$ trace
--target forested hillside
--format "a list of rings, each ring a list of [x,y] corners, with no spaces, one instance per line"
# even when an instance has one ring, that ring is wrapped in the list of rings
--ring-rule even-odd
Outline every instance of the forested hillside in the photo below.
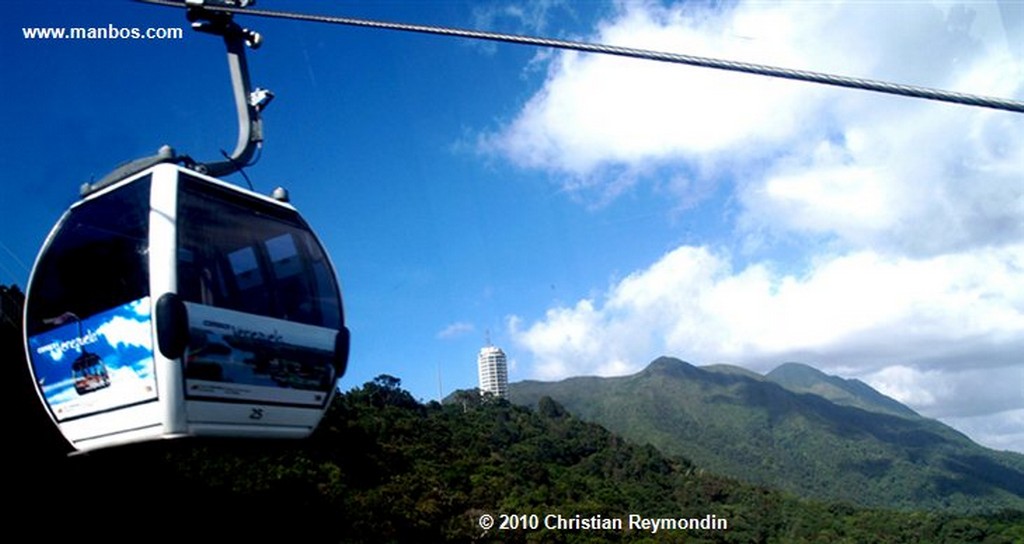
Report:
[[[36,476],[18,495],[31,499],[14,507],[15,523],[28,522],[41,506],[64,494],[72,503],[98,496],[131,512],[172,513],[167,532],[189,534],[201,525],[203,534],[260,539],[283,529],[294,539],[328,542],[619,542],[1019,542],[1024,536],[1024,512],[967,517],[929,513],[901,513],[806,501],[710,474],[682,459],[666,457],[650,446],[638,446],[572,416],[548,398],[535,411],[498,401],[481,403],[471,396],[451,405],[420,404],[399,387],[399,380],[385,376],[337,398],[321,430],[310,440],[292,442],[176,440],[65,458],[45,455],[46,464],[32,469]],[[727,530],[659,530],[629,526],[630,517],[727,520]],[[600,530],[546,528],[559,519],[621,520],[622,529]],[[481,529],[481,518],[487,514],[499,525],[506,515],[517,515],[518,530]]]
[[[1006,509],[1024,510],[1024,455],[986,449],[943,423],[923,417],[859,382],[830,377],[804,365],[786,365],[764,377],[721,367],[699,367],[663,356],[635,375],[611,378],[581,377],[555,382],[519,382],[510,385],[511,401],[530,406],[547,395],[584,420],[595,422],[640,444],[651,443],[667,454],[686,457],[710,471],[819,500],[836,500],[873,507],[977,513]]]

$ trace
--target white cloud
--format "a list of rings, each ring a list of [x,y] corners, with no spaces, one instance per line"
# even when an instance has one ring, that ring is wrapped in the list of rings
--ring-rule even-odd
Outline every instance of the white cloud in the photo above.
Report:
[[[784,138],[797,130],[801,120],[791,114],[801,97],[793,93],[789,83],[715,71],[613,57],[570,52],[562,54],[552,65],[546,85],[524,108],[519,117],[501,133],[494,135],[488,142],[523,165],[549,168],[584,178],[607,166],[635,167],[651,160],[674,159],[702,153],[714,153],[754,142]],[[659,9],[627,3],[619,20],[605,25],[593,40],[617,45],[682,52],[718,51],[721,56],[754,49],[741,40],[727,39],[719,34],[722,21],[713,22],[714,28],[703,27],[698,17],[711,14]]]
[[[119,345],[151,348],[152,342],[152,331],[149,321],[140,321],[119,316],[115,316],[98,328],[96,332],[104,337],[109,345],[116,350]]]
[[[605,201],[677,164],[708,178],[738,177],[747,209],[743,224],[760,228],[830,233],[861,243],[884,242],[896,226],[894,244],[932,251],[986,236],[1018,237],[1024,233],[1024,223],[1015,211],[1024,205],[1018,183],[1024,161],[1024,119],[1010,114],[684,66],[569,52],[559,55],[550,65],[547,81],[510,124],[482,138],[484,149],[503,154],[521,166],[551,171],[568,191],[595,193]],[[688,4],[667,8],[632,2],[622,4],[617,17],[602,24],[591,38],[600,42],[877,78],[1004,96],[1024,96],[1024,59],[1006,46],[996,6],[973,4],[965,9],[921,3],[741,4],[732,9],[695,8]],[[933,229],[962,230],[958,239],[934,241]]]
[[[744,207],[739,227],[746,230],[835,236],[848,246],[923,255],[1015,241],[1024,237],[1024,187],[1020,182],[1024,177],[1024,116],[984,112],[972,112],[914,105],[915,114],[905,113],[892,119],[892,123],[848,121],[841,134],[799,144],[763,171],[748,172],[738,192]]]
[[[150,297],[145,297],[130,303],[129,304],[129,308],[136,317],[148,319],[150,315]]]
[[[614,375],[635,371],[661,353],[700,363],[733,362],[764,371],[785,360],[807,361],[829,371],[863,379],[926,414],[978,428],[989,444],[1007,444],[1024,452],[1024,438],[1001,440],[992,433],[1019,419],[1024,403],[1022,376],[1024,346],[1024,116],[1013,114],[701,69],[567,52],[553,59],[544,85],[508,126],[481,138],[483,149],[501,154],[522,167],[548,171],[565,189],[607,201],[644,182],[667,186],[690,208],[713,183],[728,183],[738,209],[729,246],[745,248],[738,256],[718,246],[681,246],[608,288],[605,294],[549,309],[541,319],[509,319],[513,339],[532,356],[531,377],[551,379],[580,374]],[[590,36],[594,41],[895,81],[1005,97],[1024,97],[1024,57],[1009,44],[1021,43],[1020,27],[1004,23],[995,4],[859,3],[741,3],[724,9],[628,2]],[[786,255],[774,252],[780,241],[796,248]]]
[[[964,354],[992,351],[1024,344],[1024,244],[967,255],[948,255],[918,259],[890,257],[866,251],[820,259],[811,272],[801,277],[773,272],[768,263],[755,263],[734,271],[729,257],[702,247],[683,246],[665,255],[657,263],[614,284],[600,300],[584,299],[572,306],[549,309],[543,319],[524,327],[522,318],[509,322],[515,339],[534,355],[537,376],[562,377],[570,373],[603,373],[629,362],[622,370],[636,370],[659,354],[674,354],[699,362],[746,362],[763,370],[782,360],[812,358],[823,365],[854,366],[863,372],[897,363],[943,368],[982,361],[963,361]],[[1016,357],[1006,357],[995,364],[1016,364]]]
[[[476,329],[472,323],[464,322],[453,322],[437,333],[437,339],[450,339],[459,337],[473,332]]]

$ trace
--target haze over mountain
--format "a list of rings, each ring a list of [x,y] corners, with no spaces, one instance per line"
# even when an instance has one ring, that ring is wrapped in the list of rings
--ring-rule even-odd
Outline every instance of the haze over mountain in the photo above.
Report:
[[[674,358],[661,357],[637,374],[613,378],[579,377],[556,382],[524,381],[510,385],[510,399],[516,404],[535,405],[544,395],[553,398],[574,414],[636,441],[651,443],[668,454],[684,456],[711,471],[821,499],[842,500],[864,505],[903,508],[931,508],[961,511],[989,511],[1005,507],[1024,509],[1024,455],[986,449],[945,424],[920,416],[907,407],[860,382],[827,375],[807,365],[789,362],[764,375],[728,365],[697,367]]]

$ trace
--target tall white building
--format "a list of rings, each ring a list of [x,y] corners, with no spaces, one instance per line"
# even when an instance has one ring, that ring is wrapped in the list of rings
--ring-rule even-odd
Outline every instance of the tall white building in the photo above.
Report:
[[[489,392],[501,398],[507,398],[508,390],[508,382],[507,359],[505,353],[499,348],[488,345],[480,350],[478,357],[479,390],[482,394]]]

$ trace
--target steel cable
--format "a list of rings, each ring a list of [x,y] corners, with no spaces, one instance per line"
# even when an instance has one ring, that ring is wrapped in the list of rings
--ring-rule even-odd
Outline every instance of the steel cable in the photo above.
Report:
[[[863,78],[852,77],[691,55],[567,40],[446,27],[391,22],[344,17],[275,11],[204,4],[203,9],[210,11],[283,19],[448,36],[562,49],[673,63],[773,77],[924,99],[1015,112],[1024,114],[1024,101],[971,94]],[[144,3],[175,7],[185,7],[184,3],[171,0],[136,0]]]

